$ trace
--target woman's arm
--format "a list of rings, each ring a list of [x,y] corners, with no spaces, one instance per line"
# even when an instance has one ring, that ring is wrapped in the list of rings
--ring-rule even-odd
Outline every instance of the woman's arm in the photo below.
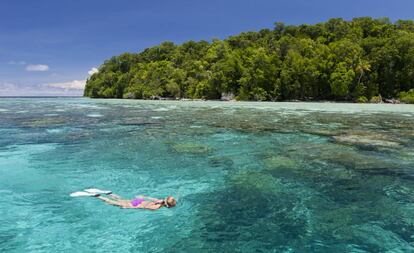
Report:
[[[160,203],[153,203],[149,205],[144,207],[145,209],[152,210],[157,210],[161,208],[162,206],[162,204]]]
[[[145,204],[145,202],[139,205],[140,206],[132,207],[133,208],[142,209],[155,210],[159,209],[163,206],[162,205],[161,203],[147,202]]]

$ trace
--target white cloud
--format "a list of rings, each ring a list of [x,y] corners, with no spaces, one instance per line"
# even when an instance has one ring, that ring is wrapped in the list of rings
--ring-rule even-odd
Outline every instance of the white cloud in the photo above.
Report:
[[[36,65],[27,65],[26,70],[29,71],[47,71],[49,70],[49,66],[47,65],[42,64],[38,64]]]
[[[46,84],[46,86],[56,88],[58,88],[70,90],[83,90],[85,87],[86,81],[84,80],[73,80],[75,81],[68,82],[54,83]]]
[[[7,91],[15,88],[16,85],[11,83],[4,82],[0,82],[0,91]]]
[[[99,72],[99,71],[96,67],[92,67],[94,68],[90,68],[92,69],[88,71],[88,73],[90,76],[94,74]]]
[[[84,90],[78,89],[69,89],[57,87],[50,87],[45,84],[19,84],[4,82],[0,82],[0,96],[82,96]]]
[[[86,84],[86,80],[75,80],[71,81],[62,82],[38,83],[14,83],[4,82],[0,81],[0,96],[82,96]],[[49,65],[38,64],[40,65],[29,65],[25,66],[27,71],[45,71],[49,70]],[[99,71],[97,68],[93,67],[88,72],[89,75],[93,75]],[[7,64],[18,64],[22,65],[24,62],[11,61]],[[59,75],[52,73],[53,79],[59,78]]]

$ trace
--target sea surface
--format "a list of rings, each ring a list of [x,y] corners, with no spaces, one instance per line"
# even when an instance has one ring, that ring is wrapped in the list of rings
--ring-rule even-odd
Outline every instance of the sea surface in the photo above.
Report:
[[[414,252],[414,105],[371,105],[324,103],[294,103],[198,102],[111,100],[76,98],[0,98],[0,252],[363,252]],[[69,193],[91,187],[109,189],[129,199],[141,194],[162,198],[170,194],[178,199],[178,207],[156,211],[122,209],[107,205],[93,197],[70,198]]]

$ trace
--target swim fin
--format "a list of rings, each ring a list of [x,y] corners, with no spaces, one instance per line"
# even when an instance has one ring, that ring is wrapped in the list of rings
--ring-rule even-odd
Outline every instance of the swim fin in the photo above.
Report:
[[[88,189],[83,190],[88,193],[95,194],[103,194],[107,195],[112,193],[112,191],[104,190],[103,190],[92,188]]]
[[[69,195],[72,197],[95,197],[99,195],[100,194],[95,193],[91,193],[79,191],[78,192],[74,192]]]

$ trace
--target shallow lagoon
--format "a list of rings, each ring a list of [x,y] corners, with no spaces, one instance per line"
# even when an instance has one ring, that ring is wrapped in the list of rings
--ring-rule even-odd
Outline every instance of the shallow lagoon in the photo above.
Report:
[[[240,103],[110,100],[95,100],[80,98],[0,99],[0,190],[2,197],[0,208],[0,252],[91,252],[361,252],[414,252],[414,105],[368,105],[321,103]],[[129,198],[142,194],[160,197],[170,194],[178,198],[179,203],[176,208],[154,212],[137,210],[124,210],[109,206],[91,198],[70,198],[68,193],[88,187],[110,189]]]

